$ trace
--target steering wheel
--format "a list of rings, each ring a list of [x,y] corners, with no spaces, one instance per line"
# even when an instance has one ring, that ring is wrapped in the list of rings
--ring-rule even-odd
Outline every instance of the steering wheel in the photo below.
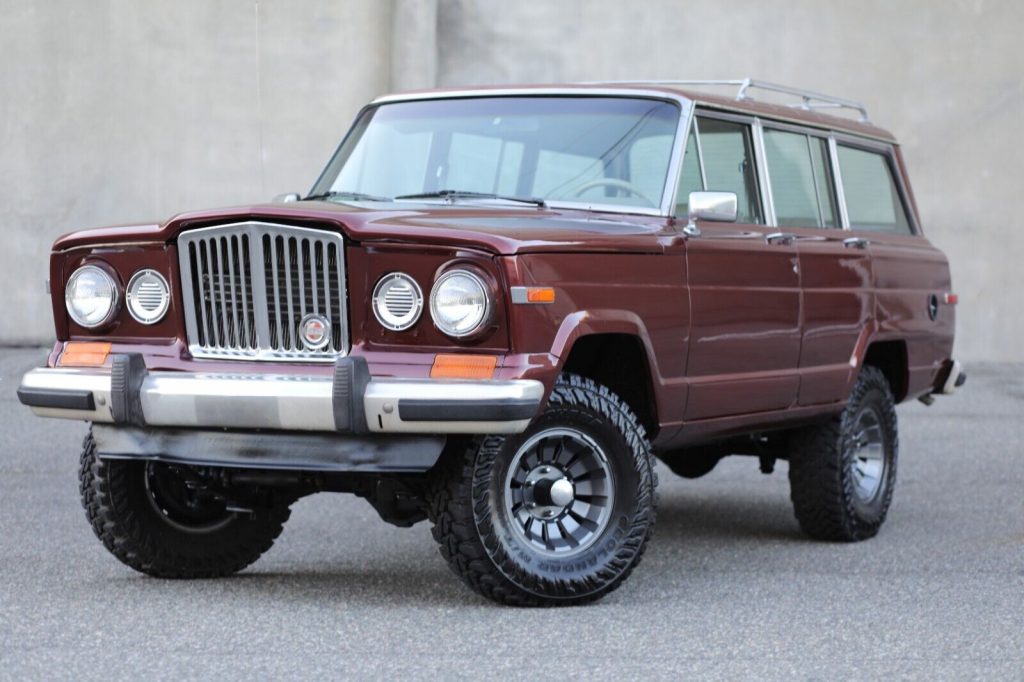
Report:
[[[613,178],[599,178],[586,182],[575,188],[570,195],[577,198],[587,191],[596,187],[612,187],[624,190],[644,201],[650,206],[654,208],[655,204],[636,187],[632,184],[624,180]]]

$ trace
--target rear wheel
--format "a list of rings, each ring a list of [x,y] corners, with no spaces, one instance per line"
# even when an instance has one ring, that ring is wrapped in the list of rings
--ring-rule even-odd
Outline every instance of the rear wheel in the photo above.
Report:
[[[558,379],[547,407],[524,434],[510,437],[491,436],[474,439],[459,450],[447,453],[430,495],[430,513],[440,550],[454,572],[476,591],[500,603],[535,606],[578,604],[596,600],[619,586],[640,560],[655,518],[653,458],[645,434],[631,410],[614,393],[590,380],[572,375]]]
[[[187,467],[140,461],[103,460],[97,456],[91,432],[85,439],[80,465],[80,490],[87,517],[95,533],[110,552],[124,564],[142,573],[161,578],[212,578],[232,574],[251,564],[270,548],[290,514],[287,502],[280,501],[245,512],[231,511],[223,498],[197,487]]]
[[[886,377],[877,367],[865,366],[860,373],[845,410],[836,418],[798,434],[794,441],[789,464],[791,495],[796,516],[802,529],[813,538],[835,541],[858,541],[874,536],[885,520],[892,498],[896,477],[898,449],[898,433],[894,399]]]

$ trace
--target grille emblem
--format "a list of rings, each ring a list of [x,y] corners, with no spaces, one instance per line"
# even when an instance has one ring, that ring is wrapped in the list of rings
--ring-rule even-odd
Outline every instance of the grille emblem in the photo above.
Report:
[[[319,350],[326,346],[330,339],[331,335],[331,326],[329,320],[321,314],[312,313],[305,316],[300,323],[300,334],[306,348],[310,350]]]

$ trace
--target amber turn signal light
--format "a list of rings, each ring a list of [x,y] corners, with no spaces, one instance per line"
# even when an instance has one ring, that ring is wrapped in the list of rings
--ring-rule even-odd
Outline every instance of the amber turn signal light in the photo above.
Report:
[[[430,372],[432,378],[490,379],[493,375],[497,362],[497,356],[481,355],[437,355]]]
[[[530,303],[553,303],[555,300],[555,289],[548,287],[531,287],[527,289],[527,301]]]
[[[111,343],[101,342],[70,342],[65,345],[64,351],[57,363],[61,366],[75,366],[94,367],[103,366],[111,350]]]

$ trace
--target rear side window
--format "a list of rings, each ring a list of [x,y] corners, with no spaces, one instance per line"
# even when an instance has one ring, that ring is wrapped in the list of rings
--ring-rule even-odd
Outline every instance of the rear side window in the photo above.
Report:
[[[778,224],[783,226],[804,227],[837,227],[836,214],[828,162],[827,140],[799,133],[769,129],[764,132],[764,141],[767,167],[770,179],[772,198]]]
[[[844,195],[851,229],[902,234],[913,234],[888,158],[880,153],[847,146],[838,145],[838,158]]]

